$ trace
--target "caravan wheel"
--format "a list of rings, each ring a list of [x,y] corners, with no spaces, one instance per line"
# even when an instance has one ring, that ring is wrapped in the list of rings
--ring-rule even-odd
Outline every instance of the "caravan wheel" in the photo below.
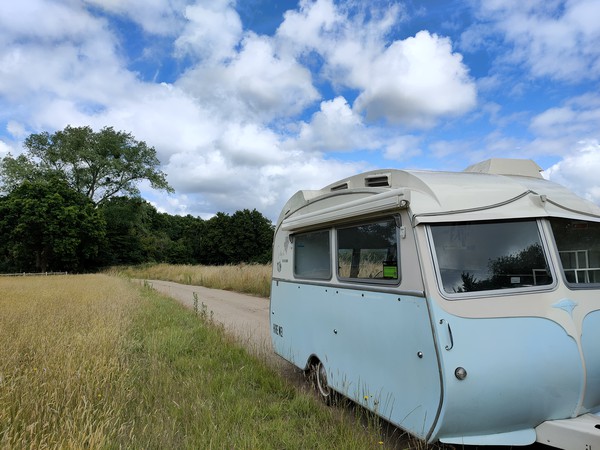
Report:
[[[328,384],[327,379],[327,373],[325,368],[321,361],[318,361],[316,365],[313,366],[314,375],[315,383],[317,391],[322,399],[329,405],[332,403],[333,394],[331,389]]]

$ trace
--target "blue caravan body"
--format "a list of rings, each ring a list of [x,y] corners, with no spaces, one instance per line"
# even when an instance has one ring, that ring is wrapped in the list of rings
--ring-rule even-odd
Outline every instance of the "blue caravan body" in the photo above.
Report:
[[[424,441],[480,445],[526,445],[536,441],[562,448],[596,448],[600,442],[600,208],[541,176],[538,165],[529,160],[488,160],[459,173],[403,170],[380,170],[353,176],[316,191],[300,191],[287,202],[277,222],[274,242],[271,305],[271,335],[275,352],[302,369],[314,371],[318,389],[326,399],[335,392],[349,398]]]

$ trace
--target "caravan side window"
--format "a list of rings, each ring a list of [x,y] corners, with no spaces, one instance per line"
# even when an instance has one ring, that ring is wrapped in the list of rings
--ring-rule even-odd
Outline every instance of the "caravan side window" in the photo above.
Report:
[[[379,280],[397,283],[399,279],[398,260],[398,243],[396,221],[392,218],[384,220],[337,229],[337,246],[338,274],[339,278],[362,280]]]
[[[332,274],[331,265],[330,234],[329,230],[301,233],[294,235],[294,273],[296,277],[323,280],[330,279]]]

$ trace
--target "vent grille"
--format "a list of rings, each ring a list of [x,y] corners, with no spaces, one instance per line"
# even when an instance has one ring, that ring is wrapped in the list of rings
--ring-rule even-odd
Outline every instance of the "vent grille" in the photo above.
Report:
[[[331,187],[330,191],[331,189],[332,193],[334,191],[338,191],[348,189],[348,183],[344,183]]]
[[[390,187],[389,179],[389,175],[376,175],[378,176],[374,176],[366,178],[365,179],[365,186],[368,187]]]

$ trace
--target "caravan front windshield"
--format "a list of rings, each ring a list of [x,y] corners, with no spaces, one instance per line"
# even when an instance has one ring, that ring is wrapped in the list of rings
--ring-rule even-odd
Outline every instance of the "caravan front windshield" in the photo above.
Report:
[[[437,266],[444,291],[451,294],[517,288],[525,288],[553,284],[552,276],[541,238],[537,220],[528,220],[493,222],[467,222],[430,225],[430,231],[434,246]]]

